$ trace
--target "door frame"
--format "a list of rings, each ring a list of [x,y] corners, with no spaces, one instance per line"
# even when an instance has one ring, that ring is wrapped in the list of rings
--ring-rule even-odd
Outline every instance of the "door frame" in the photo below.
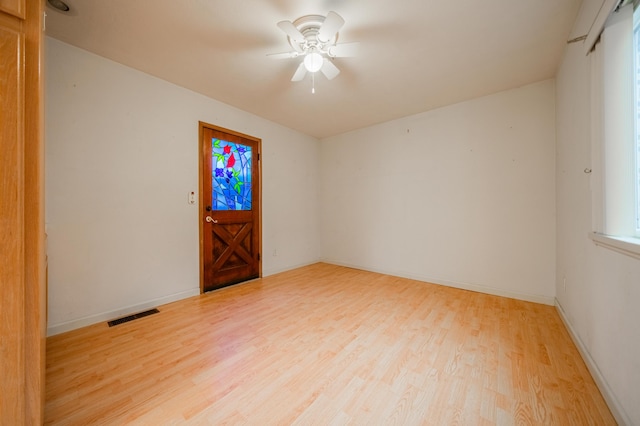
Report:
[[[262,278],[262,182],[261,139],[256,137],[252,136],[211,124],[205,122],[199,121],[198,143],[199,171],[199,208],[199,237],[200,293],[203,294],[205,285],[204,280],[205,275],[204,252],[204,230],[205,218],[208,213],[205,209],[204,179],[205,161],[212,161],[205,154],[207,151],[204,139],[204,130],[205,128],[237,136],[254,141],[257,145],[256,159],[257,175],[259,184],[254,188],[252,204],[258,207],[258,251],[259,255],[258,266],[258,276]]]

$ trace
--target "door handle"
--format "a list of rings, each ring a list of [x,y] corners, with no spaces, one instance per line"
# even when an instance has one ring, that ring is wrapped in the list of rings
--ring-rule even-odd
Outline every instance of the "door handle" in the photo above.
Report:
[[[206,216],[205,220],[207,221],[205,222],[216,224],[218,223],[218,220],[213,219],[211,216]]]

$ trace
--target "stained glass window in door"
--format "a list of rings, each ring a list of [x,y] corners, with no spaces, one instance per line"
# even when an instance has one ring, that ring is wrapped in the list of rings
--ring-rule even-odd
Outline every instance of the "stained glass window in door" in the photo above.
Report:
[[[251,146],[244,145],[213,138],[212,143],[212,210],[251,210],[252,196],[252,151]]]

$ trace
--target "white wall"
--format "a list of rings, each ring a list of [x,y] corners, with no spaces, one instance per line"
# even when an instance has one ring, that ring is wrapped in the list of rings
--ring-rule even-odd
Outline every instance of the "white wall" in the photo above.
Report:
[[[49,333],[55,333],[199,293],[199,258],[198,207],[187,203],[187,192],[198,190],[198,120],[262,138],[263,155],[263,274],[267,275],[317,261],[319,257],[318,182],[319,141],[190,91],[52,39],[46,38],[46,207],[49,271]]]
[[[323,140],[321,147],[321,212],[322,259],[329,262],[512,297],[552,304],[555,292],[555,137],[554,82],[550,80],[352,132]]]
[[[590,58],[586,56],[580,43],[567,46],[557,77],[557,256],[556,295],[560,310],[614,414],[621,424],[640,425],[640,409],[638,387],[640,381],[640,261],[595,245],[586,235],[592,231],[592,194],[590,186],[591,175],[583,173],[585,168],[597,169],[598,165],[591,163],[590,76]],[[602,0],[585,0],[572,32],[574,36],[587,33]]]

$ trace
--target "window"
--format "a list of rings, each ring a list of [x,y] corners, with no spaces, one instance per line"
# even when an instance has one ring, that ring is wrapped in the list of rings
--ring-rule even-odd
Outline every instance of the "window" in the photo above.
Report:
[[[619,236],[636,236],[636,170],[634,134],[634,68],[633,23],[632,4],[628,5],[611,14],[607,21],[599,43],[592,59],[601,70],[595,78],[602,82],[594,81],[594,89],[600,91],[602,107],[600,111],[601,128],[595,136],[602,141],[593,141],[602,143],[603,199],[604,209],[602,230],[605,234]]]
[[[591,101],[592,105],[592,157],[593,171],[592,178],[594,226],[593,240],[598,244],[640,258],[640,23],[640,11],[634,11],[634,2],[624,0],[618,3],[618,8],[608,16],[598,42],[590,55],[592,67]]]

